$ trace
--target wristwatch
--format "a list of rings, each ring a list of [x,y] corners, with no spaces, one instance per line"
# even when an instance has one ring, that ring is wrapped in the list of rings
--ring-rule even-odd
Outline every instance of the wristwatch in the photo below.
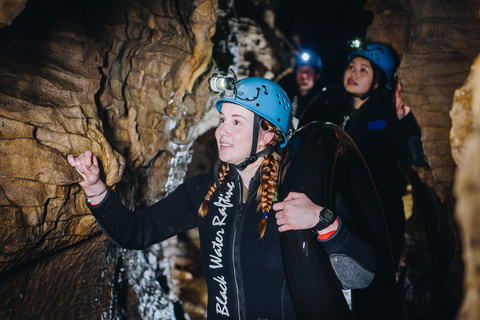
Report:
[[[312,229],[313,232],[316,233],[319,231],[324,229],[334,222],[336,218],[335,214],[330,210],[325,207],[320,211],[319,216],[320,220],[319,221]]]

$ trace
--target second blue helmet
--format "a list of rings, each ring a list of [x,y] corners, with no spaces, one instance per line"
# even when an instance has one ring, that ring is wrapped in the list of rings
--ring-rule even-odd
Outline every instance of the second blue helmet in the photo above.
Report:
[[[392,82],[394,75],[396,64],[395,59],[390,49],[386,46],[382,44],[374,42],[370,42],[360,51],[351,53],[348,58],[348,61],[351,61],[352,57],[356,56],[360,56],[365,58],[375,64],[383,70],[387,76],[388,80],[386,87],[389,88]]]

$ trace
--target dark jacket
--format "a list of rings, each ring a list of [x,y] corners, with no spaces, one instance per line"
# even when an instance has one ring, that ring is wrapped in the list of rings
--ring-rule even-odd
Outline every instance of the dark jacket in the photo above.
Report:
[[[324,122],[330,122],[339,125],[341,117],[342,111],[345,107],[343,102],[344,100],[345,92],[343,84],[335,84],[323,88],[315,93],[316,94],[301,111],[297,115],[299,122],[298,126],[299,128],[313,121]]]
[[[395,106],[391,103],[382,102],[379,97],[373,96],[358,109],[353,109],[349,103],[343,110],[341,126],[352,138],[360,150],[368,165],[379,194],[391,238],[395,262],[398,263],[401,253],[405,229],[404,205],[402,198],[406,190],[407,181],[401,169],[401,164],[426,165],[423,155],[423,149],[420,136],[420,130],[411,112],[400,121],[397,116]]]
[[[230,173],[224,186],[215,193],[209,203],[209,212],[205,218],[200,218],[197,212],[214,178],[212,173],[202,174],[186,180],[171,194],[157,203],[145,209],[132,212],[125,208],[110,189],[105,199],[98,205],[90,208],[101,228],[108,237],[122,247],[132,249],[142,249],[182,232],[195,227],[199,228],[203,268],[208,288],[208,319],[296,319],[285,278],[280,247],[278,227],[276,223],[275,212],[271,212],[264,239],[259,239],[258,226],[263,214],[257,211],[256,191],[259,185],[258,174],[250,183],[248,199],[245,204],[241,203],[243,189],[241,180],[235,168],[231,167]],[[347,229],[323,243],[327,251],[343,252],[350,241],[359,242]]]
[[[411,112],[401,120],[398,119],[394,105],[382,102],[378,97],[373,96],[358,109],[345,108],[342,117],[342,123],[338,123],[353,139],[365,158],[378,189],[387,188],[378,192],[390,192],[401,196],[404,192],[403,177],[399,169],[399,162],[420,165],[424,165],[423,151],[421,148],[420,131]]]
[[[289,98],[292,106],[292,117],[299,119],[302,114],[304,113],[306,108],[317,95],[321,92],[323,87],[323,83],[322,79],[316,81],[314,85],[305,96],[301,96],[296,80],[296,73],[294,72],[289,74],[282,79],[279,84],[284,90]]]

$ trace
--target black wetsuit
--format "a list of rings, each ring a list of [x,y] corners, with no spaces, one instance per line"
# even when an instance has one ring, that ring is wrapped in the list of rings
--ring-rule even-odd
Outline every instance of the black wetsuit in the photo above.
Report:
[[[421,166],[426,164],[423,155],[423,149],[421,141],[420,130],[411,112],[401,120],[398,119],[394,105],[381,102],[379,98],[372,96],[358,109],[354,109],[349,105],[344,109],[341,126],[352,138],[360,150],[367,163],[378,191],[384,212],[392,244],[392,249],[395,263],[398,264],[403,246],[405,229],[405,215],[402,197],[405,193],[407,181],[401,170],[401,162]]]
[[[250,183],[248,199],[245,203],[241,203],[243,189],[241,180],[235,168],[231,166],[230,173],[224,186],[216,191],[209,203],[209,212],[205,218],[199,217],[197,211],[214,179],[212,173],[201,174],[187,180],[168,196],[148,208],[132,212],[125,208],[112,191],[108,190],[106,198],[99,204],[90,208],[101,228],[108,237],[122,247],[130,249],[143,249],[177,234],[195,227],[199,228],[203,268],[208,288],[208,319],[296,319],[285,278],[281,253],[278,228],[273,210],[268,221],[265,237],[259,240],[258,226],[263,214],[257,211],[256,191],[259,185],[259,173]],[[337,233],[323,244],[327,252],[338,253],[342,256],[353,256],[357,261],[373,253],[342,224]],[[373,255],[367,261],[357,262],[373,274],[375,270]],[[358,255],[362,251],[367,254]]]

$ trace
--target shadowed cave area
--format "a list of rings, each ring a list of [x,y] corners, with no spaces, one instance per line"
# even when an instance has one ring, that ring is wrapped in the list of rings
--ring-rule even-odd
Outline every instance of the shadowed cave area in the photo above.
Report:
[[[261,76],[277,81],[292,71],[294,54],[302,47],[314,48],[321,56],[325,67],[324,84],[337,82],[350,49],[348,40],[357,39],[382,42],[396,49],[401,61],[396,75],[402,86],[402,99],[411,107],[422,132],[422,140],[427,166],[403,168],[410,187],[404,201],[408,211],[404,250],[397,280],[399,319],[480,319],[479,296],[478,211],[480,207],[479,128],[480,114],[478,54],[480,50],[480,1],[412,0],[325,1],[143,0],[73,1],[45,0],[23,1],[0,0],[0,319],[206,319],[206,292],[195,229],[141,251],[124,250],[105,238],[85,203],[86,197],[77,183],[82,179],[65,157],[91,150],[98,155],[104,174],[103,178],[127,206],[140,208],[157,202],[188,177],[212,169],[216,156],[213,130],[219,121],[207,81],[212,74],[234,70],[238,77]]]

